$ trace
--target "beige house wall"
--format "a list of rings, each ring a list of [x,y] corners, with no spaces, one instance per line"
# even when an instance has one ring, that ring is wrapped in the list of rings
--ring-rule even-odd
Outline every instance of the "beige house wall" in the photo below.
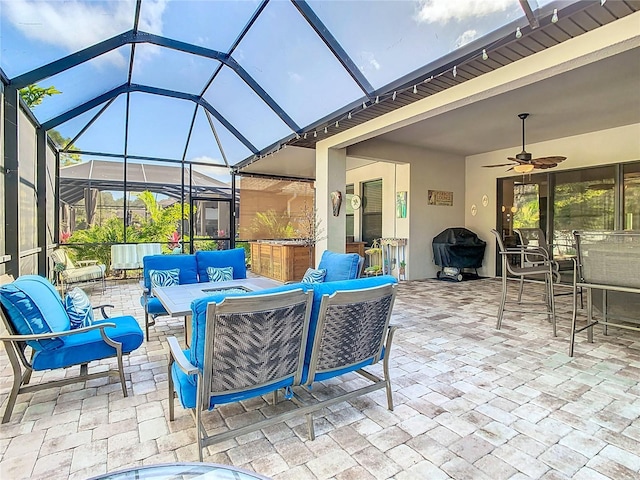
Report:
[[[395,176],[391,182],[396,190],[409,184],[408,221],[390,226],[385,217],[383,229],[395,232],[404,231],[409,238],[408,277],[413,279],[435,276],[430,243],[433,236],[448,226],[466,226],[489,242],[481,275],[495,275],[495,248],[488,231],[496,225],[496,177],[510,175],[491,169],[482,169],[483,164],[501,163],[519,149],[519,144],[503,150],[470,156],[466,159],[459,156],[375,140],[376,136],[419,121],[487,99],[637,47],[640,42],[639,12],[506,66],[438,93],[321,141],[316,146],[317,178],[327,178],[327,160],[330,151],[347,149],[347,155],[390,162],[404,163],[402,173],[409,176],[402,187],[397,183],[399,168],[393,170]],[[560,154],[570,158],[558,170],[600,164],[640,159],[638,124],[526,146],[537,155]],[[427,205],[427,189],[453,191],[454,207],[435,207]],[[373,177],[370,165],[347,175],[349,183]],[[318,185],[317,196],[327,195],[326,181]],[[394,205],[396,195],[385,191],[384,201]],[[329,228],[329,239],[321,245],[320,249],[331,243],[334,232]],[[481,206],[484,193],[490,198],[487,207]],[[478,213],[475,217],[470,214],[473,203],[477,205]]]
[[[497,198],[497,178],[513,176],[513,172],[506,172],[507,168],[484,168],[483,165],[504,163],[506,158],[520,149],[517,145],[511,148],[466,157],[466,182],[465,186],[466,196],[464,212],[464,222],[467,227],[475,232],[488,243],[484,264],[480,274],[487,276],[495,276],[495,243],[489,231],[496,226]],[[592,166],[640,160],[640,123],[617,128],[527,145],[527,150],[540,155],[556,154],[566,156],[566,160],[553,169],[554,172]],[[489,202],[486,208],[482,206],[482,195],[487,195]],[[471,213],[471,205],[476,205],[477,213],[474,217]]]

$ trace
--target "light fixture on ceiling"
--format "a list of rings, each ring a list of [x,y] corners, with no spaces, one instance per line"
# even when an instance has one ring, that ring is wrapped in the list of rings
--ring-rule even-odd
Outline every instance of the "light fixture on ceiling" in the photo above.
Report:
[[[397,96],[397,91],[394,91],[392,96],[392,100],[395,101]]]
[[[486,61],[489,58],[487,53],[485,48],[484,50],[483,48],[482,55],[482,59]]]
[[[520,27],[517,27],[515,35],[516,38],[518,39],[522,37],[522,33],[520,29]]]
[[[454,66],[453,69],[452,73],[454,78],[457,76],[457,66]]]
[[[534,170],[534,165],[529,163],[522,163],[524,164],[519,164],[514,166],[513,168],[514,172],[526,174],[524,173],[529,173]]]
[[[551,17],[551,22],[553,23],[557,23],[558,21],[558,13],[557,9],[554,9],[552,19]]]
[[[417,94],[417,87],[415,84],[413,87],[413,94]]]
[[[348,117],[347,117],[349,120],[352,119],[352,115],[350,111],[348,114]]]

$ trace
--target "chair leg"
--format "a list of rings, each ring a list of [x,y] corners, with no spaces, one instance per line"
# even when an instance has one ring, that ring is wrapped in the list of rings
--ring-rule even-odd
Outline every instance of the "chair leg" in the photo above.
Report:
[[[499,330],[501,327],[506,301],[507,291],[507,282],[506,269],[506,265],[504,261],[504,255],[503,258],[502,285],[502,289],[501,300],[498,312],[497,319],[497,323],[496,328]]]
[[[168,382],[169,404],[169,420],[172,421],[174,420],[174,415],[175,411],[174,404],[175,397],[173,376],[172,375],[172,371],[174,360],[171,354],[170,355],[168,366]]]
[[[557,335],[557,328],[555,308],[554,291],[554,275],[552,269],[548,275],[547,299],[548,309],[550,314],[553,332],[553,336],[556,337]]]
[[[524,280],[524,276],[520,276],[519,287],[518,298],[518,302],[520,305],[521,301],[523,292]]]
[[[148,342],[149,340],[149,315],[146,308],[145,309],[145,337]]]
[[[124,398],[128,396],[128,394],[126,386],[126,382],[124,372],[124,370],[122,354],[121,350],[119,350],[117,356],[118,365],[119,371],[119,375],[122,389]]]
[[[307,423],[309,439],[311,440],[315,440],[315,434],[313,422],[313,414],[311,413],[307,413],[309,414],[306,414],[307,419]]]
[[[13,385],[7,401],[7,405],[2,420],[2,424],[9,422],[17,399],[18,394],[24,378],[20,365],[14,353],[11,351],[10,359],[13,370]],[[5,344],[5,347],[13,349],[13,346]],[[30,371],[24,374],[29,373],[30,376]]]

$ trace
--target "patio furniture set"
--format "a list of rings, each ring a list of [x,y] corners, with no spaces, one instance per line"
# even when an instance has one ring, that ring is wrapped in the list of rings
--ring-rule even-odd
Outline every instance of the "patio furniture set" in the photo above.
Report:
[[[361,259],[360,255],[325,252],[322,271],[330,281],[312,282],[319,272],[311,268],[301,282],[275,286],[269,279],[246,278],[243,249],[199,253],[195,255],[153,255],[144,257],[144,291],[142,299],[147,318],[161,307],[165,313],[192,315],[190,345],[185,351],[174,336],[167,339],[170,348],[169,373],[169,419],[174,420],[174,397],[178,398],[182,406],[190,410],[195,419],[200,459],[205,446],[305,414],[310,439],[314,438],[312,414],[320,409],[382,388],[386,389],[388,408],[393,409],[388,360],[395,328],[389,325],[397,281],[393,276],[359,278]],[[50,281],[35,275],[25,275],[15,280],[5,275],[0,282],[0,315],[9,334],[0,335],[12,367],[14,378],[2,421],[9,422],[18,394],[89,380],[96,377],[116,375],[121,383],[123,395],[127,396],[122,357],[138,348],[144,340],[143,332],[135,318],[127,316],[106,319],[105,306],[91,307],[86,294],[80,302],[69,302],[75,289],[62,300]],[[222,404],[244,400],[272,393],[275,403],[280,389],[295,406],[260,422],[214,435],[208,435],[202,420],[202,413]],[[319,400],[300,399],[313,384],[349,373],[356,372],[369,382],[365,386]],[[80,376],[30,385],[32,371],[69,368],[80,365]],[[117,369],[88,373],[88,363],[109,358],[117,358]],[[384,368],[382,378],[363,369],[380,362]],[[199,280],[222,273],[229,275],[218,282]],[[102,309],[105,319],[93,320],[92,309]]]
[[[640,234],[628,232],[587,232],[573,231],[576,254],[573,258],[573,281],[572,288],[573,304],[570,339],[569,356],[573,357],[576,334],[587,329],[588,341],[593,342],[593,326],[602,323],[606,335],[608,326],[631,330],[640,331],[637,309],[632,308],[640,293],[640,282],[638,275],[640,268]],[[520,246],[506,248],[497,230],[492,230],[497,242],[502,266],[502,292],[497,318],[497,329],[501,328],[505,310],[522,313],[546,315],[552,325],[553,335],[557,336],[555,303],[554,296],[568,294],[555,292],[554,284],[559,283],[562,266],[552,258],[551,248],[540,229],[515,230],[520,238]],[[523,301],[524,278],[542,278],[546,286],[542,301]],[[519,279],[517,301],[507,301],[508,274]],[[578,305],[583,308],[583,289],[587,296],[586,325],[578,326]],[[594,290],[602,300],[600,305],[593,302]],[[594,307],[600,310],[599,319],[594,317]],[[613,294],[617,294],[617,305],[612,305]],[[530,310],[531,306],[544,308],[540,310]],[[516,258],[515,265],[510,259]]]

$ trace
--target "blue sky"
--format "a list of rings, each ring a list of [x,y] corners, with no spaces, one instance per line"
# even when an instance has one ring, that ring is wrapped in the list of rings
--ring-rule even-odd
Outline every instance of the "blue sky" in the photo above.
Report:
[[[308,0],[309,4],[376,89],[492,31],[523,16],[518,0],[456,0],[348,1]],[[232,56],[301,127],[365,96],[289,1],[272,0]],[[0,0],[0,65],[10,78],[133,28],[134,0],[88,1],[72,0],[64,1]],[[255,0],[229,1],[143,0],[139,28],[144,31],[226,52],[258,5]],[[181,159],[184,153],[186,137],[195,109],[194,103],[138,93],[131,95],[129,154]],[[203,97],[260,150],[292,132],[231,69],[224,67]],[[53,85],[64,93],[47,99],[34,113],[41,122],[126,82],[131,47],[127,45],[39,83],[43,86]],[[136,46],[132,82],[191,93],[199,94],[219,63],[210,59],[144,44]],[[123,154],[126,99],[121,95],[75,144],[82,150]],[[199,108],[186,159],[222,164],[221,157],[203,110]],[[217,121],[213,121],[232,165],[247,157],[251,152]],[[57,127],[62,134],[72,138],[97,111],[100,107]]]

